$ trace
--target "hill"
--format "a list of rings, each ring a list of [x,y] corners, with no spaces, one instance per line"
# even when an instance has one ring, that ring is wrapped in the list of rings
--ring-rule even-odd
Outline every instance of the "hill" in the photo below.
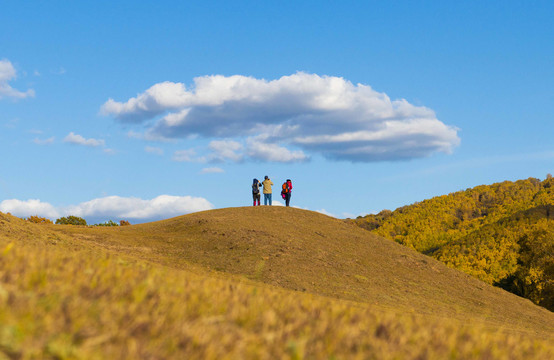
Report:
[[[385,210],[376,215],[370,215],[353,220],[356,224],[375,233],[434,257],[450,266],[461,270],[491,284],[495,284],[554,311],[554,205],[553,178],[542,181],[531,178],[526,180],[485,185],[446,195],[437,197],[391,211]]]
[[[181,269],[202,268],[237,275],[283,288],[379,305],[388,308],[419,313],[435,314],[467,320],[467,313],[472,313],[474,319],[489,319],[505,326],[516,322],[527,323],[534,317],[523,312],[516,314],[505,310],[515,308],[536,310],[529,302],[483,283],[458,271],[449,268],[440,262],[339,220],[317,213],[293,208],[271,207],[244,207],[206,211],[157,222],[126,227],[101,229],[76,227],[52,227],[57,231],[98,246]],[[533,320],[541,325],[544,314]]]
[[[261,207],[213,210],[148,224],[111,228],[32,224],[0,213],[0,351],[10,357],[94,358],[117,357],[183,358],[284,357],[445,358],[499,358],[510,355],[516,358],[548,358],[553,352],[554,315],[530,302],[488,285],[416,252],[372,234],[353,225],[312,212],[290,208]]]

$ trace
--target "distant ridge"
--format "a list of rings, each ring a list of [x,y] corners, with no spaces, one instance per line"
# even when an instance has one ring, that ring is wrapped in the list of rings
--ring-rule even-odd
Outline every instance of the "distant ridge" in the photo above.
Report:
[[[495,284],[554,311],[554,180],[549,176],[544,182],[534,178],[513,182],[507,181],[490,185],[484,185],[447,195],[440,196],[391,211],[385,210],[376,215],[370,215],[353,220],[356,224],[377,234],[432,256],[451,267],[459,269],[490,284]]]

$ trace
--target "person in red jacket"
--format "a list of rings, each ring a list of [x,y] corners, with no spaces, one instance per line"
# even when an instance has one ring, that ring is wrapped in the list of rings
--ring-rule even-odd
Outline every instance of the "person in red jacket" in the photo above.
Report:
[[[285,200],[287,208],[289,206],[291,195],[292,187],[292,183],[290,179],[287,179],[285,183],[283,183],[282,188],[282,195]]]

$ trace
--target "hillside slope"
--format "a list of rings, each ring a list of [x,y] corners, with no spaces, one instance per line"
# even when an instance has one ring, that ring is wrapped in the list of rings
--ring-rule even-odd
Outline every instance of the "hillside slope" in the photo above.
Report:
[[[534,305],[529,301],[488,285],[427,256],[370,233],[354,225],[313,212],[293,208],[273,207],[245,207],[206,211],[157,222],[126,227],[110,228],[94,228],[63,226],[48,226],[54,231],[77,240],[123,254],[182,269],[202,268],[240,276],[287,289],[367,303],[395,311],[454,318],[517,330],[530,330],[542,335],[554,332],[554,314]]]
[[[474,276],[490,284],[496,284],[554,311],[554,178],[549,178],[543,181],[531,178],[514,182],[507,181],[490,185],[484,185],[447,195],[437,197],[391,211],[385,210],[376,215],[369,215],[352,221],[358,225],[380,235],[432,256],[451,266]]]
[[[99,237],[79,233],[81,229],[73,227],[69,232],[58,230],[71,227],[39,225],[0,213],[0,358],[15,359],[224,359],[250,358],[265,359],[339,358],[374,359],[466,359],[551,359],[554,355],[554,346],[551,329],[533,328],[533,324],[508,329],[472,324],[447,318],[386,311],[373,305],[341,300],[288,290],[240,279],[227,273],[208,273],[194,266],[194,273],[130,257],[132,246],[110,245],[110,250],[101,249],[95,241],[104,237],[117,237],[118,230],[98,233]],[[144,232],[152,237],[164,235]]]

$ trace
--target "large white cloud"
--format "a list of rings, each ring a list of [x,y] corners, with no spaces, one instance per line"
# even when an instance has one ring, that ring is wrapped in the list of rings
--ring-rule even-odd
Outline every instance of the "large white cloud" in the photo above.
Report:
[[[27,217],[35,215],[52,219],[55,219],[60,216],[60,213],[55,207],[48,203],[42,202],[37,199],[32,199],[24,201],[16,199],[9,199],[0,202],[0,211],[6,213],[10,213],[15,216],[22,217]]]
[[[138,198],[113,196],[95,199],[66,208],[65,212],[71,214],[83,217],[101,218],[108,218],[113,217],[121,219],[157,219],[171,217],[198,211],[212,209],[213,205],[204,198],[187,196],[181,196],[161,195],[153,199],[147,200]]]
[[[143,199],[131,197],[109,196],[95,199],[75,205],[63,207],[57,207],[39,200],[31,200],[23,201],[15,199],[0,201],[0,211],[5,213],[9,212],[15,216],[24,217],[36,215],[54,220],[62,216],[72,215],[82,217],[91,222],[99,222],[124,219],[139,222],[157,220],[199,211],[213,209],[214,207],[209,201],[200,197],[161,195],[152,199]]]
[[[0,99],[3,97],[21,98],[32,97],[36,94],[33,89],[30,89],[25,92],[19,91],[13,88],[8,83],[16,78],[16,71],[14,67],[10,61],[6,59],[2,59],[0,62]]]
[[[236,144],[232,156],[223,156],[223,160],[240,161],[246,156],[268,161],[303,161],[309,158],[305,152],[324,155],[325,158],[355,161],[373,161],[406,159],[424,157],[436,152],[450,152],[460,141],[455,127],[449,126],[438,120],[433,110],[423,106],[415,106],[404,100],[391,100],[386,94],[377,92],[367,85],[352,83],[342,78],[300,72],[271,81],[238,75],[228,77],[219,75],[198,77],[194,79],[194,85],[188,88],[184,84],[168,82],[156,84],[141,94],[122,103],[109,98],[100,111],[123,122],[142,123],[152,118],[156,121],[147,123],[146,137],[152,139],[171,139],[198,136],[221,141],[223,145]],[[221,149],[211,147],[212,153],[205,157],[216,159]]]

